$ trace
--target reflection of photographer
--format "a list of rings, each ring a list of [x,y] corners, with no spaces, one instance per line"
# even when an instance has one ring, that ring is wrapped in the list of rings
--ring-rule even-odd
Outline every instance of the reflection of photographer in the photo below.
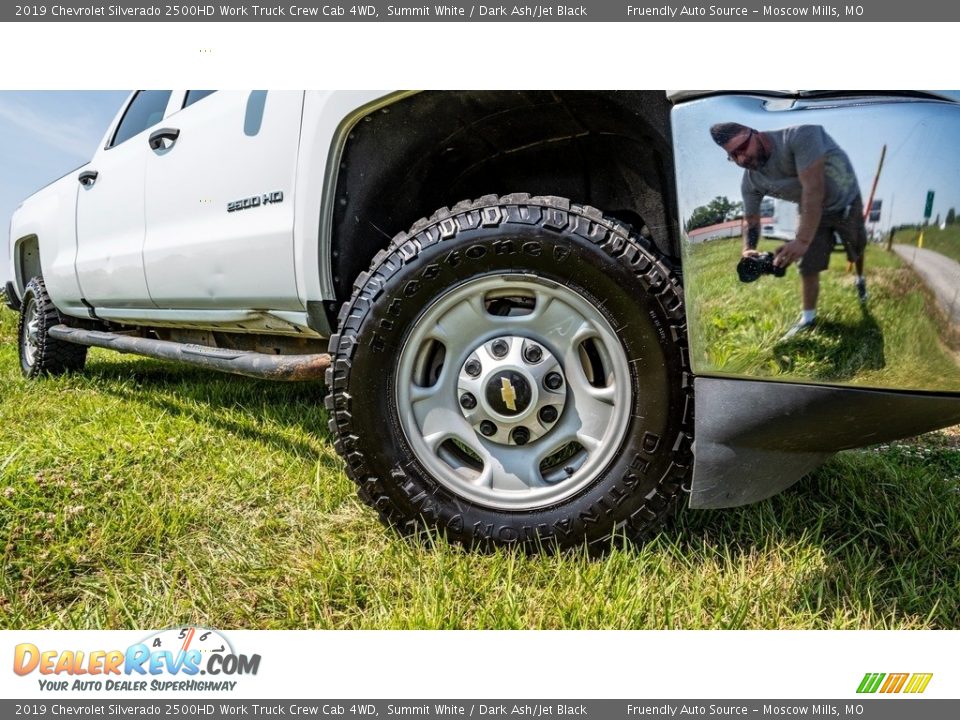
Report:
[[[856,288],[862,303],[867,297],[863,266],[866,238],[861,197],[855,174],[846,154],[820,125],[805,125],[763,132],[735,123],[719,123],[709,129],[714,141],[727,152],[728,159],[745,169],[741,185],[746,227],[742,255],[763,265],[763,255],[757,251],[761,225],[760,204],[766,195],[798,203],[800,214],[796,238],[777,249],[770,261],[775,268],[782,269],[797,261],[802,283],[802,314],[800,320],[787,332],[786,339],[815,327],[820,273],[827,268],[834,243],[834,232],[841,238],[850,260],[856,264],[857,273]]]

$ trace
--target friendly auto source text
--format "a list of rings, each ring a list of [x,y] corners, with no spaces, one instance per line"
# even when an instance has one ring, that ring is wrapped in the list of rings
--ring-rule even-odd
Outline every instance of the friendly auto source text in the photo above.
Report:
[[[864,8],[860,5],[846,5],[842,6],[824,5],[814,5],[798,7],[784,7],[772,5],[765,5],[761,8],[752,10],[745,7],[731,7],[711,5],[707,6],[691,5],[667,5],[652,7],[627,5],[628,17],[723,17],[745,17],[757,15],[767,17],[795,16],[800,17],[822,17],[861,16]]]

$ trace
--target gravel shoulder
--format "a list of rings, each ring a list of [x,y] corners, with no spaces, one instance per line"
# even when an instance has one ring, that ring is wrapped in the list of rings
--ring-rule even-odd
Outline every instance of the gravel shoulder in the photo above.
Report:
[[[931,289],[942,308],[953,323],[960,326],[960,263],[935,251],[908,245],[897,244],[892,247],[898,256],[910,265]]]

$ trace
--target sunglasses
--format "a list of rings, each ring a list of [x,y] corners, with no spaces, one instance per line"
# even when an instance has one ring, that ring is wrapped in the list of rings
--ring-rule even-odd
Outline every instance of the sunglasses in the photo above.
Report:
[[[736,162],[745,151],[755,133],[755,131],[751,129],[746,139],[728,152],[727,159],[731,162]]]

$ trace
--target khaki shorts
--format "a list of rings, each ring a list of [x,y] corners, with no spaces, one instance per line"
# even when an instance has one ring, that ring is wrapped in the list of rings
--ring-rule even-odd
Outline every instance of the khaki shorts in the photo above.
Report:
[[[866,244],[866,233],[863,216],[862,199],[858,196],[845,211],[827,213],[823,214],[811,245],[798,264],[798,270],[801,275],[814,275],[828,268],[830,257],[835,244],[834,234],[838,235],[843,244],[849,261],[854,262],[864,255]]]

